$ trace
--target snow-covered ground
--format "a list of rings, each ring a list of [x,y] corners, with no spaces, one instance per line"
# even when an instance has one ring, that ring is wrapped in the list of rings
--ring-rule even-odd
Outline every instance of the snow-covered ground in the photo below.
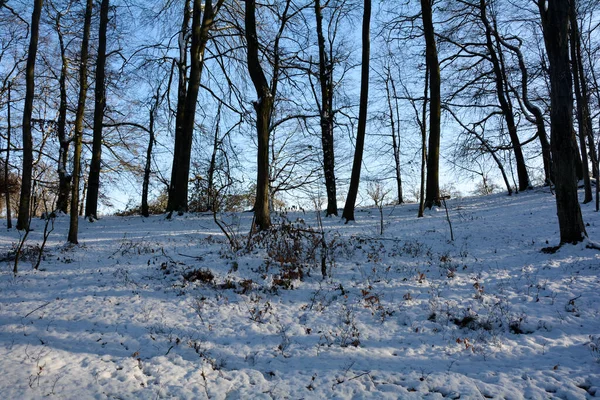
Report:
[[[0,386],[0,398],[135,399],[204,399],[430,398],[583,399],[600,395],[600,252],[578,245],[564,247],[554,254],[541,253],[542,248],[559,243],[554,197],[544,188],[508,197],[504,195],[450,200],[448,204],[455,239],[452,243],[444,209],[433,210],[418,220],[416,204],[384,209],[385,234],[379,235],[379,209],[357,210],[357,222],[345,225],[337,218],[323,219],[328,278],[321,279],[322,239],[315,212],[288,213],[286,227],[274,235],[247,243],[250,213],[223,217],[240,243],[251,250],[234,252],[210,215],[187,215],[168,220],[163,217],[107,217],[93,223],[80,220],[80,246],[65,245],[69,217],[58,217],[38,272],[32,269],[33,247],[40,242],[44,221],[35,219],[16,278],[12,272],[11,252],[19,241],[18,231],[0,232]],[[590,239],[600,240],[600,216],[591,204],[581,206]]]

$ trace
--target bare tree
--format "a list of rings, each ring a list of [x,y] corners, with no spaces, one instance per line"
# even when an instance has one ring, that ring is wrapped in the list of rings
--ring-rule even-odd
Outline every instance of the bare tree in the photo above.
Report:
[[[24,103],[23,120],[23,163],[18,218],[16,227],[20,230],[29,230],[31,198],[33,161],[33,150],[31,121],[33,108],[35,68],[38,44],[40,19],[43,4],[43,0],[35,0],[33,9],[30,35],[30,41],[27,60],[26,75],[26,94]]]
[[[323,17],[322,13],[323,7],[320,0],[314,0],[314,4],[319,54],[319,80],[321,95],[321,103],[319,107],[322,146],[323,150],[323,166],[327,196],[327,203],[326,216],[338,215],[337,204],[335,169],[334,140],[333,130],[334,126],[334,121],[333,98],[334,94],[333,73],[333,62],[328,56],[326,49],[325,37],[323,31]]]
[[[370,30],[371,8],[371,0],[364,0],[363,22],[362,29],[361,87],[360,96],[359,115],[355,149],[351,178],[350,185],[345,204],[342,216],[347,222],[355,219],[354,215],[356,200],[358,193],[363,156],[366,131],[368,101],[370,57]]]
[[[100,16],[98,44],[96,63],[95,90],[95,101],[93,131],[92,156],[90,163],[88,179],[88,190],[86,198],[85,217],[92,221],[97,218],[98,201],[100,180],[101,161],[102,155],[103,121],[106,104],[105,83],[106,50],[107,42],[107,30],[109,19],[109,0],[102,0],[100,10]]]
[[[426,44],[426,67],[429,73],[429,137],[427,163],[427,180],[424,206],[431,209],[433,205],[441,206],[439,183],[439,165],[441,130],[441,84],[440,71],[433,19],[432,10],[433,0],[421,0],[421,7],[424,33]]]
[[[196,108],[200,86],[201,77],[204,65],[204,55],[210,36],[210,31],[213,25],[215,16],[224,0],[218,0],[214,8],[211,0],[205,0],[203,5],[201,0],[193,0],[190,57],[191,63],[189,76],[186,89],[185,84],[185,74],[184,66],[180,68],[180,95],[178,99],[178,120],[176,130],[175,148],[173,161],[172,176],[169,193],[168,211],[181,213],[187,211],[189,174]],[[188,2],[186,0],[186,10],[184,10],[184,19],[181,35],[185,36],[188,22],[186,17]],[[186,44],[180,44],[180,52],[186,52]],[[178,62],[183,63],[184,59]]]
[[[589,167],[589,160],[591,159],[593,171],[593,177],[597,176],[598,171],[596,154],[594,142],[589,100],[587,80],[583,65],[581,46],[581,40],[577,15],[576,1],[570,2],[570,49],[573,79],[574,89],[577,106],[577,111],[576,115],[578,123],[578,127],[583,173],[585,197],[584,198],[584,204],[593,200]]]
[[[87,75],[88,71],[88,52],[93,4],[93,0],[87,0],[86,4],[80,56],[79,81],[79,94],[75,122],[74,151],[73,162],[72,187],[70,213],[70,221],[68,237],[68,242],[74,244],[78,244],[78,220],[80,207],[79,200],[79,189],[81,170],[81,160],[82,142],[84,126],[84,115],[87,91],[88,87]]]
[[[259,45],[256,27],[256,0],[245,0],[245,34],[247,45],[247,67],[258,98],[254,105],[256,112],[256,125],[258,149],[257,154],[257,179],[256,198],[254,207],[255,223],[259,230],[267,230],[271,225],[269,209],[269,129],[274,102],[274,97],[259,60]]]
[[[587,236],[577,196],[577,181],[575,171],[575,155],[577,151],[577,146],[572,134],[573,130],[572,112],[573,106],[572,89],[572,80],[569,62],[569,39],[568,35],[569,17],[569,2],[562,0],[538,0],[538,5],[541,16],[545,43],[549,61],[551,89],[551,144],[555,173],[557,211],[560,231],[560,244],[580,242]]]

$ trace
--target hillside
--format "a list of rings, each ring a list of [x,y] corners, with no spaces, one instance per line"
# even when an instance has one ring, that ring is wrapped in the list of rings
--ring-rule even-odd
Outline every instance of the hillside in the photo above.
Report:
[[[12,275],[11,251],[19,240],[19,232],[2,230],[0,240],[0,371],[1,398],[144,399],[210,399],[425,398],[585,399],[600,394],[600,253],[581,245],[564,247],[554,254],[541,253],[542,248],[559,243],[554,197],[545,188],[510,196],[501,195],[449,200],[448,207],[455,239],[452,243],[444,209],[428,211],[425,218],[417,219],[417,204],[384,208],[384,235],[379,234],[379,209],[358,210],[356,223],[345,225],[338,219],[323,219],[328,279],[321,277],[322,238],[315,212],[288,213],[280,233],[250,242],[250,251],[234,251],[210,215],[187,215],[168,220],[163,217],[107,217],[93,223],[80,221],[80,246],[66,246],[68,217],[57,217],[39,271],[32,270],[33,249],[40,241],[45,221],[35,220],[17,278]],[[245,248],[252,215],[222,216]],[[591,240],[600,240],[600,216],[590,204],[581,206]]]

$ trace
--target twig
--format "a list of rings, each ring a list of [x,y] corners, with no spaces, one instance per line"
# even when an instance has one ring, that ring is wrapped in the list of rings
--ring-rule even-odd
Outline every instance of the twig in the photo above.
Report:
[[[38,307],[31,311],[22,318],[26,318],[30,315],[42,308],[52,303],[50,301]]]

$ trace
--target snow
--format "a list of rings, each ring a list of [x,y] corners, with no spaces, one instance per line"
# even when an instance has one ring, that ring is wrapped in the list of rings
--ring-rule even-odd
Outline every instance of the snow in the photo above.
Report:
[[[308,256],[313,248],[307,240],[294,242],[289,235],[274,245],[255,244],[250,252],[233,252],[210,215],[185,215],[168,221],[165,217],[107,217],[93,223],[80,221],[80,246],[65,245],[69,217],[58,216],[39,271],[31,270],[33,256],[23,256],[18,275],[14,278],[9,254],[20,238],[15,230],[0,232],[0,329],[0,389],[1,398],[146,399],[168,398],[195,399],[282,399],[286,398],[381,399],[503,398],[508,399],[583,399],[600,395],[600,253],[581,244],[565,246],[552,255],[541,252],[541,248],[558,244],[558,229],[554,198],[547,189],[537,189],[509,197],[504,194],[447,201],[456,240],[451,242],[444,209],[434,209],[418,220],[416,204],[385,208],[385,234],[379,235],[379,209],[357,209],[357,222],[345,225],[339,219],[324,219],[330,277],[321,279],[319,245],[314,260]],[[591,240],[599,238],[600,216],[590,204],[581,206]],[[283,279],[280,265],[295,257],[304,262],[302,279]],[[318,227],[315,212],[289,213],[286,218],[299,224],[309,238],[308,229]],[[251,213],[235,215],[233,231],[245,236],[251,222]],[[44,221],[35,219],[26,250],[41,242]],[[210,270],[214,280],[188,282],[183,276],[196,269]],[[301,252],[283,259],[284,242]]]

